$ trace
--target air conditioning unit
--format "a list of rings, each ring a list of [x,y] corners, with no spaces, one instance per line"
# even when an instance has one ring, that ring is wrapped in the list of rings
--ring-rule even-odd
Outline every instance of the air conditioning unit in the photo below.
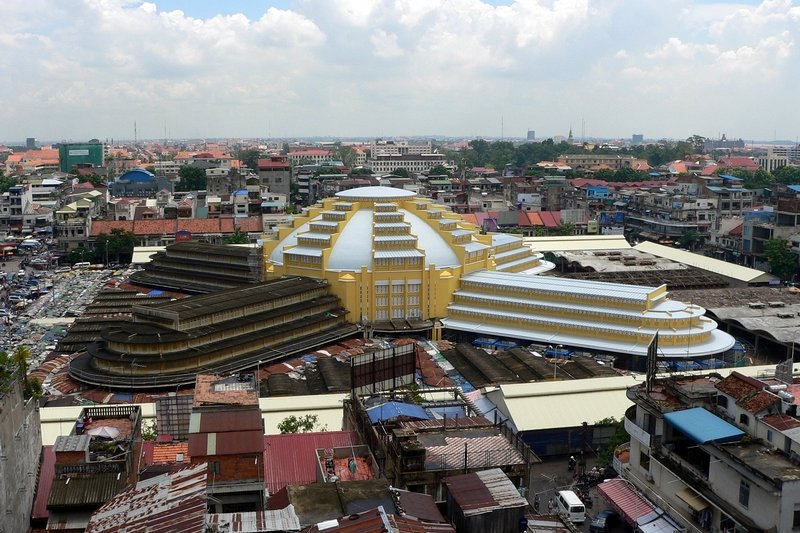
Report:
[[[648,472],[645,473],[645,478],[647,482],[653,483],[654,481],[652,473]]]

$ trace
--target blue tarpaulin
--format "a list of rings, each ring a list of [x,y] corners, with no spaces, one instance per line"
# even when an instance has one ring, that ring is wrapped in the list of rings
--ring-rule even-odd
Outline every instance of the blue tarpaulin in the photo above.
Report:
[[[427,420],[431,418],[420,405],[410,404],[399,402],[385,402],[383,404],[367,409],[367,413],[372,423],[387,421],[401,416],[423,420]]]
[[[704,408],[698,407],[664,414],[665,420],[699,445],[711,442],[734,442],[740,440],[745,433],[735,426],[725,421]]]
[[[166,293],[162,290],[154,289],[147,293],[149,297],[150,296],[160,296],[165,294]]]

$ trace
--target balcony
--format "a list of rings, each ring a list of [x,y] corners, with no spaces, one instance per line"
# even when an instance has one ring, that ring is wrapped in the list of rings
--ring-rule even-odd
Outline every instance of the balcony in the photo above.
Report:
[[[629,435],[637,440],[650,449],[651,443],[651,436],[647,431],[636,424],[635,420],[636,410],[636,405],[627,408],[624,419],[624,426]]]

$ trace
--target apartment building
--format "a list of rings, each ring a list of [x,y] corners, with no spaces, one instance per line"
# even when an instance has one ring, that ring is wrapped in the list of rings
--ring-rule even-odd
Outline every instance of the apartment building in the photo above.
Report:
[[[366,165],[375,173],[389,173],[397,169],[401,168],[413,173],[422,173],[430,171],[434,166],[443,165],[446,163],[444,154],[430,153],[426,154],[410,154],[394,155],[390,154],[382,155],[372,155]]]
[[[630,462],[621,468],[624,477],[688,531],[740,531],[744,532],[791,531],[800,528],[800,440],[798,437],[797,398],[800,387],[793,382],[791,361],[778,366],[774,375],[757,379],[735,372],[725,377],[718,375],[673,377],[651,381],[628,390],[628,397],[635,404],[626,411],[624,422],[630,436]]]

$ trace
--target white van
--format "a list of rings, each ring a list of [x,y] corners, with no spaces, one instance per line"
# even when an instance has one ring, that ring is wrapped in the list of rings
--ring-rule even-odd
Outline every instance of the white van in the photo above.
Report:
[[[568,490],[563,490],[558,492],[556,499],[557,506],[559,514],[565,517],[572,523],[584,523],[586,514],[584,504],[574,491]]]
[[[89,262],[78,262],[73,265],[73,270],[76,269],[86,269],[90,267],[91,263]]]

